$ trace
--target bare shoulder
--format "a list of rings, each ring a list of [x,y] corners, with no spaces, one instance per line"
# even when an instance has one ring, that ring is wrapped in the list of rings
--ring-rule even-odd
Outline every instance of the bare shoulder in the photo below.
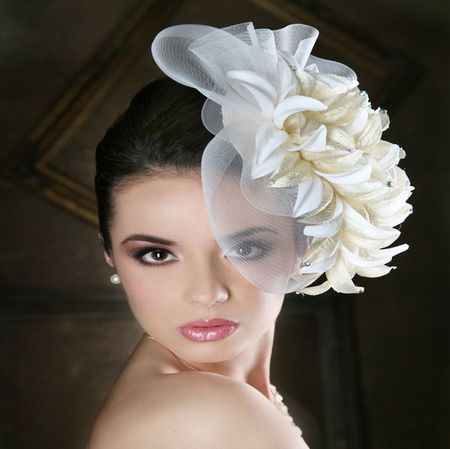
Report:
[[[216,374],[183,372],[158,381],[156,394],[142,395],[140,400],[125,405],[120,409],[116,408],[115,413],[108,413],[96,424],[87,449],[127,449],[131,447],[135,449],[184,449],[194,447],[198,449],[224,448],[245,449],[257,447],[261,449],[308,449],[305,443],[285,417],[258,391],[247,384]]]

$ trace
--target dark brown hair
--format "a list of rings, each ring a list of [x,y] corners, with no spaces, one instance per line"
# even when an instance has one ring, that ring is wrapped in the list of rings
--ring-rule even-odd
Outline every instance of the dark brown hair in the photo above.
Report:
[[[136,94],[123,114],[118,117],[108,129],[96,148],[96,167],[95,184],[100,232],[103,240],[104,249],[109,253],[111,252],[111,242],[109,228],[114,211],[113,192],[136,178],[164,173],[181,174],[200,171],[201,159],[204,149],[213,136],[204,126],[201,120],[201,110],[206,98],[196,90],[180,84],[165,76],[148,84]]]

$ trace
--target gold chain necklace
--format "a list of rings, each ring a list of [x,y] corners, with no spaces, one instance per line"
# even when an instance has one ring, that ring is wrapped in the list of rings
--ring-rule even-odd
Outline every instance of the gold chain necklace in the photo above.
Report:
[[[279,393],[274,385],[270,383],[270,388],[272,396],[270,400],[279,411],[283,414],[287,416],[292,425],[298,429],[302,433],[298,426],[294,423],[293,419],[289,414],[287,406],[283,403],[283,397]],[[170,349],[166,348],[175,356],[178,361],[190,370],[201,371],[200,369],[190,364],[172,351]],[[155,341],[159,343],[155,338],[151,337],[148,333],[144,332],[143,335],[146,338]]]

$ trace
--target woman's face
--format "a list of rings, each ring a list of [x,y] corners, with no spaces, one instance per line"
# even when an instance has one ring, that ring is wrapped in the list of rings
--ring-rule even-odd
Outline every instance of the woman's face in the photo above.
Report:
[[[112,245],[112,259],[105,253],[108,264],[114,265],[128,298],[131,309],[142,328],[164,345],[184,358],[206,363],[229,360],[258,343],[259,339],[273,326],[282,306],[284,294],[263,292],[240,274],[221,250],[212,234],[203,195],[200,176],[185,176],[176,177],[141,178],[114,193],[114,215],[110,230]],[[239,326],[229,337],[220,340],[204,342],[194,342],[177,332],[177,327],[193,320],[219,318],[238,322]],[[237,251],[230,256],[236,257],[242,254]]]

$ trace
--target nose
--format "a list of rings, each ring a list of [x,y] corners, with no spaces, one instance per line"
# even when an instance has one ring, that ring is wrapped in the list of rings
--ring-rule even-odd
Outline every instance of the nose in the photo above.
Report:
[[[225,271],[225,267],[221,267],[220,261],[212,258],[208,258],[203,255],[192,261],[186,274],[187,278],[185,296],[187,301],[194,304],[197,303],[207,307],[211,307],[218,303],[226,302],[229,298],[229,291],[226,285],[224,269]]]

